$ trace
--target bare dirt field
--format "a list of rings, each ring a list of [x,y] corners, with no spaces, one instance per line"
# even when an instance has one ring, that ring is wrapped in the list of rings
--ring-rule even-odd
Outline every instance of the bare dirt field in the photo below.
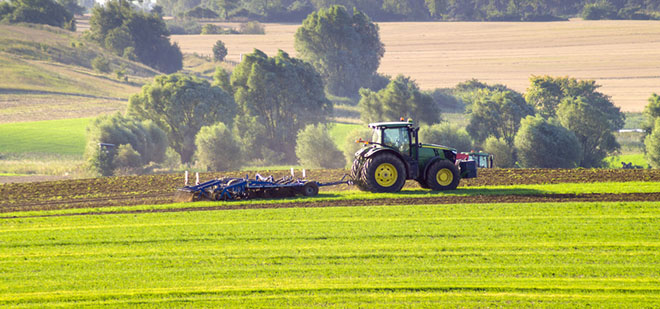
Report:
[[[423,89],[454,86],[458,83],[473,78],[489,83],[502,83],[518,91],[524,92],[532,75],[568,76],[580,79],[593,79],[602,86],[601,91],[611,96],[614,103],[625,111],[642,111],[653,92],[660,92],[660,23],[656,21],[591,21],[573,20],[565,22],[514,23],[504,22],[407,22],[379,23],[381,39],[385,45],[386,51],[379,72],[390,75],[404,74],[413,77]],[[249,53],[256,47],[272,56],[281,49],[295,56],[296,52],[293,46],[294,34],[299,25],[285,24],[265,24],[267,35],[175,35],[171,38],[178,43],[184,53],[210,54],[213,44],[218,40],[222,40],[228,48],[227,60],[240,61],[240,54]]]
[[[53,181],[32,183],[16,183],[0,185],[0,213],[22,211],[107,207],[113,206],[147,205],[172,203],[174,194],[184,183],[184,176],[180,174],[153,175]],[[660,201],[660,192],[650,193],[605,194],[601,193],[587,194],[542,194],[531,191],[527,193],[457,196],[443,196],[415,197],[402,193],[400,198],[384,198],[354,201],[348,200],[319,202],[312,198],[301,202],[276,204],[264,204],[255,199],[253,203],[240,205],[222,204],[216,209],[291,207],[314,207],[368,205],[435,204],[458,203],[532,202],[597,201]],[[484,169],[479,171],[479,178],[461,180],[460,188],[484,186],[531,184],[586,183],[620,181],[660,181],[660,170],[552,169]],[[308,178],[321,182],[329,182],[337,180],[348,171],[341,169],[334,170],[313,170],[308,172]],[[205,173],[200,175],[201,181],[223,176],[244,177],[247,172],[232,172],[230,173]],[[322,187],[322,193],[331,190],[357,190],[354,186],[341,185],[332,187]],[[419,188],[415,181],[408,181],[405,187],[414,189]],[[285,175],[287,172],[279,171],[272,174],[277,177]],[[269,175],[268,171],[262,171],[261,175]]]

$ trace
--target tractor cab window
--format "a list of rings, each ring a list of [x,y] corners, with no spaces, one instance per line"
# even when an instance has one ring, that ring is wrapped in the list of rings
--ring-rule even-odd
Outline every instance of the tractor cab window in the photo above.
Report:
[[[377,130],[373,130],[372,139],[370,140],[374,143],[381,143],[381,130],[375,129]]]
[[[401,128],[391,128],[383,130],[383,143],[388,146],[392,147],[396,149],[400,152],[409,155],[410,151],[410,138],[407,127],[403,127]]]

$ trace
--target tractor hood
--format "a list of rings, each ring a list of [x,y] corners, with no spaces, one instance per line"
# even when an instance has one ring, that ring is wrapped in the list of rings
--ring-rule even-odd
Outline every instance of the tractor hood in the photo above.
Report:
[[[420,148],[427,148],[443,150],[448,150],[454,152],[456,152],[456,149],[454,148],[449,147],[441,145],[432,144],[428,144],[420,143]]]

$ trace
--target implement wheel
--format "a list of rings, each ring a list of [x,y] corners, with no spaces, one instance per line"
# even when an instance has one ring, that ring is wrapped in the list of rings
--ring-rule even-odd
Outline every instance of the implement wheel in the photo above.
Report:
[[[426,177],[426,183],[431,190],[439,191],[448,190],[454,190],[458,185],[460,180],[460,176],[457,167],[449,161],[443,160],[434,162],[429,168]]]
[[[312,197],[317,195],[319,191],[319,188],[317,183],[315,182],[308,182],[304,184],[301,190],[303,195],[308,197]]]
[[[405,167],[402,161],[391,153],[383,153],[369,158],[365,162],[362,167],[360,175],[360,180],[367,191],[376,192],[399,192],[405,183],[406,175]]]

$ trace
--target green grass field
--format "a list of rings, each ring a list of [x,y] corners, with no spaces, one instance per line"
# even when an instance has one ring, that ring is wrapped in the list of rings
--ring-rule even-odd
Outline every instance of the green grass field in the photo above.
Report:
[[[75,118],[73,119],[54,120],[31,122],[24,122],[0,124],[0,152],[4,154],[45,154],[72,155],[81,157],[84,152],[86,128],[91,118]]]
[[[657,237],[660,221],[660,203],[616,203],[481,204],[277,209],[20,218],[0,220],[0,305],[7,307],[39,306],[186,307],[242,306],[246,307],[303,306],[376,307],[444,306],[513,307],[657,307],[660,303],[660,241]]]

